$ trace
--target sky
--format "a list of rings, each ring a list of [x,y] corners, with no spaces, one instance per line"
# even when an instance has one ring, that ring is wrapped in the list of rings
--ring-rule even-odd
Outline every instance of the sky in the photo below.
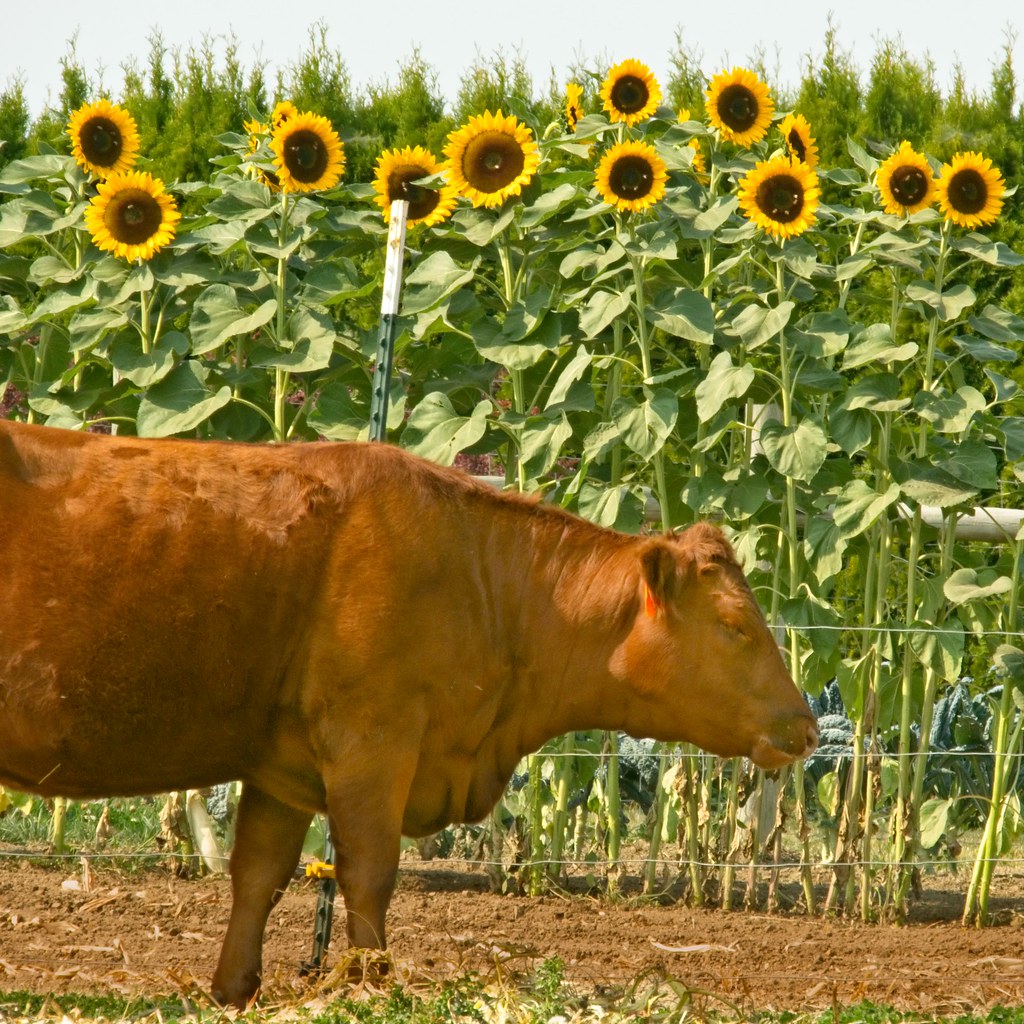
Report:
[[[840,5],[810,0],[667,2],[660,0],[525,0],[473,4],[427,0],[388,0],[376,3],[347,0],[129,0],[45,0],[37,6],[28,0],[2,0],[4,28],[0,34],[0,90],[20,77],[33,118],[60,93],[60,62],[74,36],[79,61],[114,100],[123,84],[123,66],[134,58],[144,68],[152,31],[159,29],[169,49],[211,40],[219,56],[226,38],[233,34],[244,67],[265,61],[268,83],[275,82],[275,70],[296,61],[309,44],[311,26],[321,18],[327,27],[329,45],[342,53],[354,87],[396,79],[398,69],[418,45],[422,57],[437,71],[441,95],[453,101],[463,72],[498,52],[523,58],[539,92],[545,90],[552,70],[561,84],[574,64],[606,66],[627,58],[642,60],[662,82],[668,78],[671,54],[679,42],[709,76],[727,67],[748,63],[760,53],[776,83],[796,85],[809,58],[820,58],[830,15],[841,47],[865,75],[880,40],[896,40],[914,60],[933,59],[940,90],[948,91],[955,63],[962,65],[969,88],[986,92],[1010,32],[1024,31],[1024,9],[1018,0],[858,0]],[[1016,38],[1012,50],[1018,75],[1024,75],[1024,42]]]

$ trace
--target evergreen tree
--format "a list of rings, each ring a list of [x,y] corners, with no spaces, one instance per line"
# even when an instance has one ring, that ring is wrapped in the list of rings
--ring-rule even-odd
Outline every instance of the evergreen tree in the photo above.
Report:
[[[18,77],[0,95],[0,167],[26,155],[27,151],[30,116],[24,93],[24,82]]]

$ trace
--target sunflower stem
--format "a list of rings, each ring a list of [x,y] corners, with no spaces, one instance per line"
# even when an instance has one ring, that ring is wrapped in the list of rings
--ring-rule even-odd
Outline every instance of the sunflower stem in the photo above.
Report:
[[[140,333],[142,354],[150,355],[152,351],[151,320],[151,308],[152,292],[144,283],[140,288]],[[141,259],[138,266],[143,267]]]
[[[275,329],[277,351],[281,352],[286,333],[286,304],[287,260],[284,255],[279,255],[277,263],[277,271],[275,283],[275,295],[277,303]],[[279,365],[275,370],[274,415],[274,441],[280,443],[286,439],[286,398],[289,382],[289,373]],[[282,190],[278,237],[279,246],[282,250],[285,244],[290,210],[288,193]]]

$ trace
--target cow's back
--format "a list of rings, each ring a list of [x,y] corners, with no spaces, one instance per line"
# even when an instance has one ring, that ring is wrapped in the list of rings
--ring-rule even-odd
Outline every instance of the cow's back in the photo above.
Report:
[[[315,616],[316,599],[339,511],[337,494],[317,472],[314,445],[306,456],[295,448],[108,438],[0,422],[0,760],[0,781],[46,792],[86,795],[181,788],[244,775],[265,756],[274,719],[288,714]],[[304,751],[291,751],[298,772]]]

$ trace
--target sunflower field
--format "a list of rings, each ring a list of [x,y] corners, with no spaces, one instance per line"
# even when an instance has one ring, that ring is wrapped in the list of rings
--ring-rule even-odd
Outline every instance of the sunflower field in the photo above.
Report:
[[[15,156],[0,169],[0,379],[3,414],[68,428],[282,443],[367,437],[388,214],[395,199],[409,202],[408,245],[387,425],[389,440],[439,462],[457,464],[621,530],[674,529],[711,517],[726,529],[822,723],[823,749],[806,763],[770,777],[739,761],[717,762],[686,746],[648,746],[627,763],[623,736],[566,736],[531,757],[479,839],[498,884],[509,884],[509,858],[531,892],[575,870],[603,873],[612,888],[632,862],[648,893],[681,887],[694,903],[777,900],[784,870],[804,907],[899,919],[926,873],[965,867],[965,921],[985,921],[995,865],[1020,858],[1024,667],[1020,598],[1024,529],[1003,511],[1024,508],[1022,220],[1015,191],[1024,138],[1008,54],[986,101],[959,91],[943,104],[924,70],[883,43],[866,92],[831,38],[796,96],[776,96],[761,68],[731,67],[706,76],[681,52],[665,87],[639,59],[580,73],[554,101],[527,102],[520,68],[470,74],[450,124],[440,104],[420,101],[419,139],[395,115],[371,163],[367,133],[355,134],[300,75],[293,93],[270,105],[260,83],[226,114],[202,175],[161,179],[145,151],[158,142],[137,75],[123,103],[80,95],[62,123],[10,135]],[[992,523],[995,543],[974,541],[957,529],[964,516]],[[432,100],[415,61],[396,96]],[[933,147],[931,97],[954,130]],[[0,126],[16,121],[17,95],[0,96]],[[635,802],[626,801],[635,764],[647,764]],[[65,96],[88,90],[66,65]],[[853,135],[862,117],[891,135]]]

